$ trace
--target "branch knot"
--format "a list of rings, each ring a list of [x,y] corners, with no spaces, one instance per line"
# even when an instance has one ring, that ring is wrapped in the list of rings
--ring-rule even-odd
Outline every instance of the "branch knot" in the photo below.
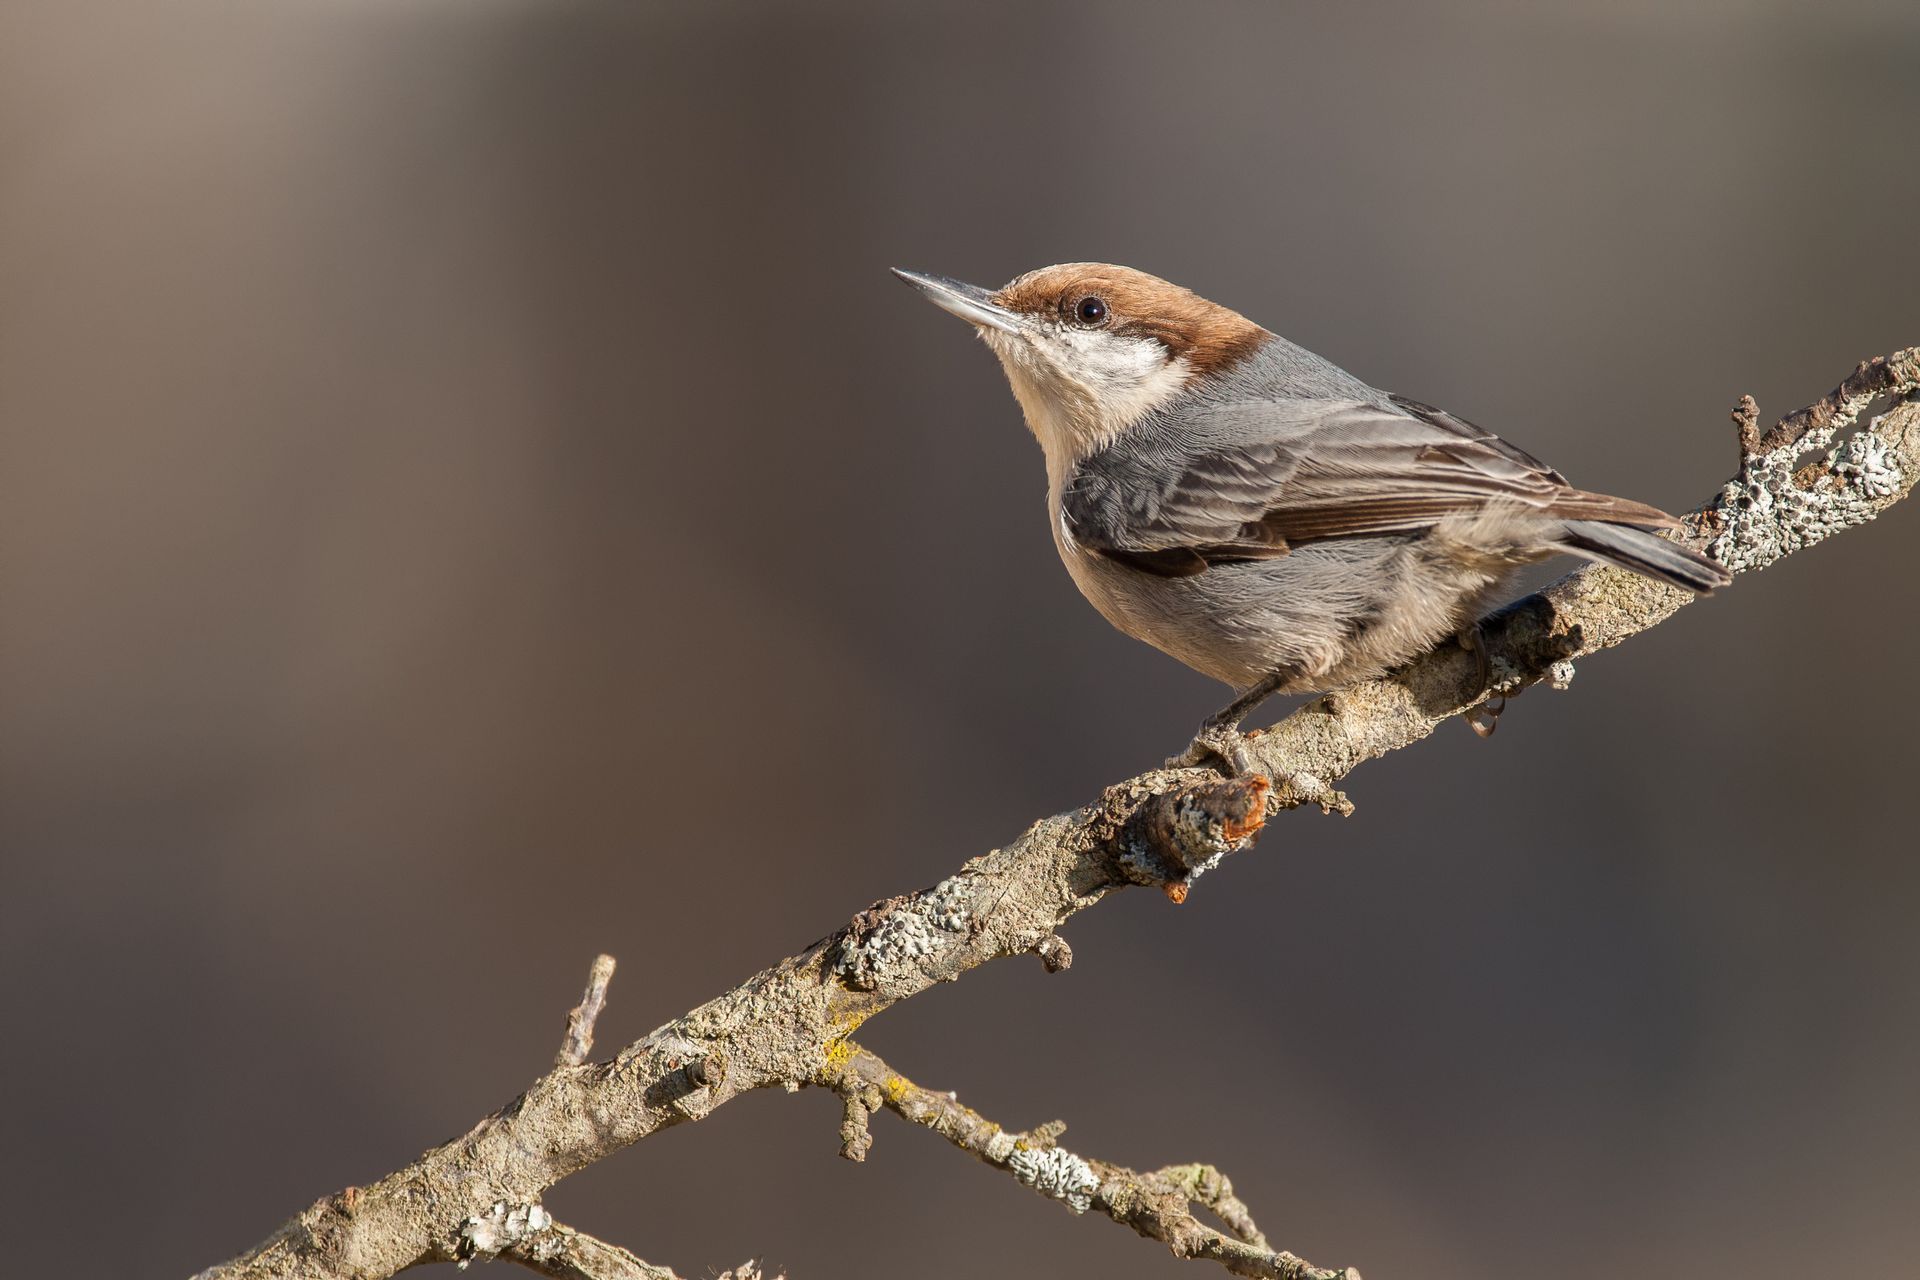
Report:
[[[1191,882],[1217,865],[1228,854],[1247,847],[1262,828],[1272,780],[1261,774],[1205,781],[1171,790],[1146,802],[1126,821],[1118,840],[1118,868],[1129,882],[1160,887],[1174,903],[1184,902]]]

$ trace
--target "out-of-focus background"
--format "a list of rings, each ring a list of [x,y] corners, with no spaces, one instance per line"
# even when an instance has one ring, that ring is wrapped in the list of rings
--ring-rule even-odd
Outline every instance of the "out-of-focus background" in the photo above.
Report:
[[[1730,474],[1739,393],[1777,414],[1822,394],[1861,358],[1920,341],[1918,10],[1909,2],[1222,5],[577,3],[564,0],[65,0],[0,8],[0,822],[3,826],[0,1185],[18,1275],[78,1275],[72,1239],[115,1257],[111,1275],[184,1275],[249,1245],[316,1196],[384,1173],[503,1102],[546,1067],[593,953],[621,959],[600,1044],[615,1047],[829,930],[870,900],[915,887],[1177,748],[1224,691],[1110,630],[1070,588],[1044,527],[1040,459],[987,352],[885,273],[900,264],[992,283],[1053,260],[1114,259],[1187,283],[1382,384],[1485,422],[1591,487],[1685,508]],[[1180,907],[1127,893],[1072,922],[1073,971],[1004,962],[889,1014],[861,1034],[902,1069],[1015,1127],[1066,1117],[1075,1148],[1133,1165],[1217,1161],[1282,1246],[1377,1277],[1909,1274],[1920,1243],[1920,875],[1912,826],[1920,510],[1906,510],[1747,581],[1513,707],[1490,743],[1456,726],[1353,777],[1354,819],[1292,814]],[[884,1116],[864,1167],[836,1160],[837,1103],[814,1093],[747,1098],[556,1187],[554,1213],[696,1278],[751,1255],[812,1278],[1198,1274],[1107,1222],[1082,1221]]]

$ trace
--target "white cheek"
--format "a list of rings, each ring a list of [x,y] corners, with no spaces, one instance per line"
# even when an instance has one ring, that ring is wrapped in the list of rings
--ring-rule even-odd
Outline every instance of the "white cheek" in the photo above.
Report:
[[[1103,434],[1124,429],[1175,395],[1187,381],[1189,367],[1184,360],[1169,361],[1164,347],[1146,338],[1118,338],[1104,332],[1068,330],[1062,335],[1067,351],[1065,363],[1097,406],[1098,428]]]

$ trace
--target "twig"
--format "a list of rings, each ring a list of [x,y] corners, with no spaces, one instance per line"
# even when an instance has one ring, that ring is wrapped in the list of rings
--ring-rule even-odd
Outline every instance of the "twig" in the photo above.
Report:
[[[498,1255],[556,1280],[680,1280],[679,1276],[667,1267],[649,1263],[621,1247],[555,1223],[542,1236],[512,1246]],[[785,1280],[784,1274],[767,1278],[755,1261],[751,1260],[721,1273],[714,1280]]]
[[[580,1004],[570,1011],[563,1045],[556,1055],[554,1065],[558,1067],[578,1066],[585,1061],[592,1048],[595,1023],[605,1004],[609,986],[616,964],[614,957],[603,953],[596,957],[590,969],[590,975]]]
[[[625,1249],[553,1222],[547,1230],[532,1238],[518,1242],[500,1252],[499,1257],[558,1280],[681,1280],[671,1269],[646,1262]]]
[[[1791,446],[1801,447],[1813,436],[1845,428],[1877,397],[1910,395],[1920,382],[1920,346],[1863,361],[1840,385],[1813,404],[1784,416],[1759,442],[1754,452],[1771,453]]]
[[[1391,675],[1347,688],[1298,710],[1250,745],[1256,763],[1279,784],[1254,805],[1254,787],[1197,770],[1154,770],[1107,789],[1091,806],[1040,820],[1007,846],[975,859],[933,888],[878,903],[833,934],[628,1046],[613,1061],[557,1068],[470,1131],[372,1185],[319,1200],[258,1246],[202,1276],[373,1280],[421,1263],[459,1259],[461,1225],[502,1205],[533,1206],[552,1183],[664,1128],[700,1118],[746,1090],[838,1081],[860,1052],[847,1037],[870,1016],[993,959],[1032,952],[1064,959],[1057,932],[1068,918],[1129,883],[1156,885],[1178,900],[1199,872],[1248,841],[1264,815],[1308,802],[1343,811],[1350,807],[1333,786],[1360,764],[1417,740],[1490,696],[1475,659],[1450,641]],[[1743,575],[1873,517],[1905,496],[1920,477],[1920,352],[1907,351],[1863,365],[1829,397],[1785,419],[1744,454],[1741,473],[1686,521],[1685,535]],[[1488,620],[1481,637],[1499,695],[1544,679],[1559,688],[1572,678],[1572,662],[1658,624],[1692,597],[1608,566],[1589,566]],[[1205,1203],[1210,1182],[1165,1169],[1139,1178],[1140,1196],[1108,1195],[1101,1208],[1186,1256],[1211,1258],[1244,1275],[1327,1276],[1263,1245],[1227,1190],[1214,1199],[1234,1236],[1190,1224],[1152,1196]],[[1074,1191],[1071,1166],[1007,1155],[1007,1167],[1033,1185],[1093,1197],[1109,1180]],[[1896,403],[1843,441],[1838,439],[1881,394]],[[864,1154],[865,1124],[848,1113],[848,1145]],[[1801,455],[1825,448],[1825,459],[1801,466]]]
[[[841,1093],[843,1102],[843,1119],[840,1131],[842,1141],[841,1156],[855,1162],[863,1162],[873,1143],[869,1125],[869,1115],[882,1104],[877,1092],[848,1081],[844,1077],[833,1086]]]
[[[1737,426],[1737,439],[1740,449],[1740,455],[1743,461],[1759,451],[1761,437],[1758,422],[1759,411],[1757,402],[1751,394],[1741,396],[1730,416]]]
[[[1165,1243],[1177,1257],[1215,1259],[1236,1275],[1284,1280],[1360,1280],[1357,1270],[1319,1268],[1289,1253],[1272,1250],[1226,1178],[1209,1164],[1178,1165],[1143,1174],[1112,1162],[1080,1156],[1057,1144],[1065,1128],[1059,1121],[1027,1133],[1012,1133],[958,1102],[952,1095],[929,1090],[907,1079],[869,1051],[849,1043],[845,1055],[820,1082],[848,1096],[872,1092],[888,1110],[947,1139],[953,1145],[1079,1214],[1095,1208],[1141,1235]],[[1202,1223],[1191,1213],[1194,1203],[1210,1208],[1229,1230],[1224,1233]]]
[[[625,1249],[558,1223],[538,1204],[512,1206],[499,1202],[484,1216],[470,1217],[461,1227],[462,1247],[457,1263],[463,1269],[474,1261],[508,1260],[556,1280],[681,1280],[670,1268],[649,1263]],[[759,1269],[752,1260],[723,1274],[716,1280],[764,1280]]]

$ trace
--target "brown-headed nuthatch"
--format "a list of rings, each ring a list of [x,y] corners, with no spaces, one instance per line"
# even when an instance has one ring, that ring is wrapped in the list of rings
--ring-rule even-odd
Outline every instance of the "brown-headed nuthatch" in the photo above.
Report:
[[[895,272],[937,305],[970,322],[998,357],[1045,457],[1053,538],[1080,591],[1114,627],[1233,687],[1240,696],[1201,726],[1187,759],[1217,756],[1242,773],[1250,763],[1237,724],[1273,693],[1327,690],[1384,671],[1473,625],[1516,567],[1564,553],[1614,564],[1699,594],[1731,581],[1719,563],[1654,533],[1678,523],[1656,507],[1573,488],[1558,472],[1479,427],[1436,408],[1375,388],[1226,308],[1148,274],[1112,264],[1066,264],[1029,272],[997,291],[918,272]]]

